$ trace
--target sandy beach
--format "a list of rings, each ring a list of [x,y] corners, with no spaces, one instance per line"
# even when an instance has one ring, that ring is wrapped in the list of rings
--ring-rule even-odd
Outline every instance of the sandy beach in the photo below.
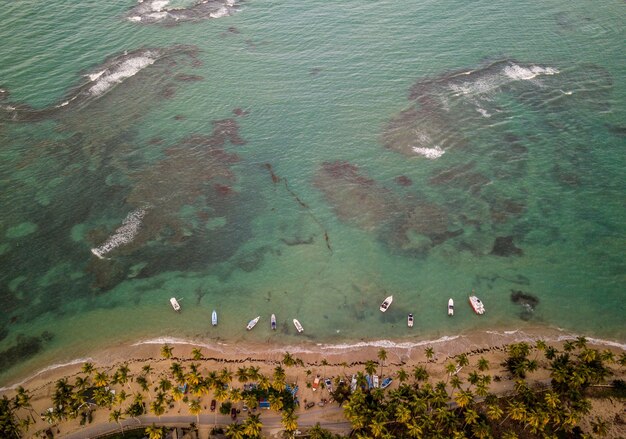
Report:
[[[415,365],[426,366],[433,382],[446,379],[445,366],[461,353],[467,354],[470,363],[466,371],[459,370],[461,380],[474,368],[481,357],[487,359],[490,365],[489,373],[500,378],[491,383],[491,392],[501,394],[512,388],[512,382],[507,379],[507,372],[499,365],[506,357],[506,345],[514,342],[543,340],[559,348],[565,341],[575,339],[577,335],[556,330],[548,332],[542,327],[535,331],[492,331],[445,337],[430,341],[397,343],[387,340],[382,340],[340,345],[306,344],[291,346],[217,343],[213,344],[168,338],[139,341],[130,345],[115,347],[91,354],[90,359],[96,370],[107,372],[110,377],[122,364],[128,364],[130,381],[125,385],[117,384],[111,388],[124,391],[129,395],[141,390],[134,380],[141,372],[143,366],[149,364],[152,368],[149,378],[153,389],[161,378],[171,378],[170,367],[174,361],[186,368],[192,363],[200,364],[199,370],[204,377],[208,372],[226,369],[234,374],[241,367],[256,366],[265,376],[271,376],[276,366],[281,365],[286,352],[302,361],[302,365],[284,366],[287,382],[299,385],[298,397],[302,406],[298,412],[304,412],[303,402],[319,402],[330,397],[325,389],[312,390],[310,384],[317,375],[328,378],[341,377],[349,378],[354,374],[364,370],[365,363],[370,360],[378,363],[377,373],[395,378],[398,370],[402,368],[410,374]],[[31,391],[34,413],[43,413],[49,407],[56,380],[66,377],[71,384],[81,373],[83,360],[45,370],[2,389],[2,394],[12,397],[18,384]],[[601,350],[609,349],[619,356],[625,348],[618,343],[589,339],[589,345]],[[59,424],[57,437],[63,437],[81,430],[78,419]],[[594,401],[594,411],[600,403],[602,413],[623,414],[624,406],[608,401]],[[189,415],[187,404],[173,404],[164,415]],[[94,412],[93,423],[108,423],[110,410],[100,408]],[[542,367],[528,378],[532,381],[545,381],[550,377]],[[162,358],[161,348],[166,343],[173,348],[171,359]],[[323,417],[325,423],[344,419],[341,412],[336,412],[329,418]],[[202,396],[203,413],[208,413],[206,408],[214,395]],[[38,418],[37,424],[28,431],[33,432],[49,426]],[[541,366],[548,364],[539,351],[530,355],[536,356]],[[387,359],[381,365],[378,355],[382,348],[387,352]],[[193,360],[193,348],[200,349],[203,357],[199,360]],[[426,347],[432,347],[435,356],[429,361],[425,353]],[[232,387],[244,386],[233,376]],[[397,378],[390,388],[398,385]]]

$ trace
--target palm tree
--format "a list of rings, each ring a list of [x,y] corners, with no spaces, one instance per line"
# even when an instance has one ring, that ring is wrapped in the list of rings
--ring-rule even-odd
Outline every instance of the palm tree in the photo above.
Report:
[[[287,410],[283,412],[281,421],[283,426],[287,432],[291,433],[295,432],[298,428],[297,421],[298,417],[293,410]]]
[[[260,437],[261,432],[263,423],[260,420],[260,414],[250,414],[244,422],[244,434],[251,438],[256,438]]]
[[[239,367],[236,373],[235,374],[239,382],[244,383],[246,383],[249,379],[249,373],[247,368],[245,367]]]
[[[465,367],[469,365],[469,361],[467,355],[468,354],[463,353],[458,355],[457,356],[457,362],[458,366],[463,367]]]
[[[159,382],[158,388],[163,392],[165,392],[169,391],[172,387],[172,383],[166,378],[162,378]]]
[[[116,422],[120,426],[122,434],[123,434],[124,430],[121,421],[124,419],[121,410],[117,409],[112,411],[111,412],[109,416],[109,422]]]
[[[116,372],[116,374],[117,382],[123,385],[129,382],[129,375],[130,370],[127,364],[125,363],[120,366]],[[128,386],[130,390],[130,383]]]
[[[200,415],[202,409],[201,407],[200,400],[198,399],[192,399],[189,405],[189,412],[197,417],[197,424],[199,424],[199,413]]]
[[[428,373],[425,367],[421,366],[415,366],[413,370],[413,377],[414,377],[416,381],[426,381],[428,378]]]
[[[462,408],[466,408],[469,404],[473,402],[473,395],[471,391],[467,390],[461,390],[455,394],[454,399],[458,406]]]
[[[192,355],[193,359],[197,361],[203,358],[203,355],[200,349],[199,348],[195,348],[193,349],[192,350]]]
[[[433,346],[429,346],[427,347],[426,347],[424,352],[428,362],[431,362],[434,356],[434,351],[432,347]]]
[[[365,372],[369,375],[371,376],[372,375],[376,372],[376,363],[373,362],[375,361],[369,360],[368,360],[365,365]]]
[[[166,359],[168,359],[172,358],[173,351],[173,347],[172,347],[167,344],[166,344],[161,347],[161,356]]]
[[[165,412],[165,408],[162,401],[156,400],[150,404],[150,409],[154,414],[160,418]]]
[[[408,380],[408,373],[402,368],[400,368],[397,372],[397,376],[400,383],[403,383]]]
[[[109,382],[109,378],[106,372],[102,371],[104,372],[97,372],[94,377],[94,385],[97,387],[103,387],[107,386]]]
[[[489,369],[489,361],[483,357],[481,356],[477,364],[479,371],[483,372]]]
[[[383,377],[384,363],[386,361],[387,357],[387,353],[385,349],[383,348],[382,348],[378,351],[377,356],[378,358],[381,362],[381,370],[380,375],[381,381]]]
[[[94,366],[91,362],[87,362],[83,364],[81,369],[83,373],[87,375],[88,376],[92,375],[91,374],[94,370]]]
[[[285,352],[282,363],[287,367],[290,367],[295,365],[296,364],[296,360],[293,357],[289,352]]]
[[[147,375],[151,374],[151,373],[153,369],[151,365],[150,364],[146,364],[142,366],[142,373],[147,376]]]
[[[599,436],[604,437],[608,435],[609,427],[607,421],[603,419],[598,416],[594,417],[596,419],[591,421],[592,429],[593,433],[598,435]]]
[[[145,431],[148,435],[149,439],[162,439],[164,435],[164,432],[162,427],[156,427],[154,424],[151,426],[146,427]]]
[[[179,403],[179,408],[178,412],[180,412],[180,403],[183,399],[185,395],[181,388],[177,386],[174,386],[171,391],[172,397],[173,400]]]
[[[283,400],[281,396],[275,393],[271,393],[269,396],[268,400],[270,404],[270,408],[275,411],[279,411],[283,409],[284,404]]]
[[[227,426],[225,430],[225,434],[227,438],[232,439],[243,439],[246,437],[244,431],[245,427],[237,422],[236,422]]]

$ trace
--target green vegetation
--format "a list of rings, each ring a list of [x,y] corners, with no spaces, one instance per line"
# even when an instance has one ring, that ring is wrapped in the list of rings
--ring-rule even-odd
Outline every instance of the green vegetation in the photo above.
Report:
[[[564,345],[561,350],[539,341],[534,347],[525,342],[507,346],[507,356],[500,366],[508,373],[514,389],[498,395],[491,390],[492,382],[501,379],[488,373],[493,366],[482,356],[473,365],[466,354],[458,355],[444,366],[444,380],[432,381],[431,374],[437,376],[432,365],[418,365],[408,372],[402,368],[386,371],[398,384],[386,389],[368,388],[366,377],[379,369],[382,380],[387,354],[383,348],[376,354],[379,362],[367,361],[356,375],[357,389],[351,390],[348,378],[335,377],[331,397],[344,408],[344,415],[353,428],[353,438],[536,438],[603,437],[610,429],[610,422],[599,413],[590,416],[590,396],[626,399],[626,386],[621,378],[611,380],[615,372],[626,367],[626,355],[615,358],[611,352],[589,348],[585,339],[581,337]],[[198,422],[208,395],[220,402],[219,412],[227,416],[234,405],[242,400],[251,409],[257,408],[259,400],[267,400],[272,410],[280,412],[283,427],[288,436],[298,430],[298,407],[286,384],[285,368],[303,364],[288,353],[270,376],[261,374],[258,367],[240,367],[234,373],[227,368],[209,371],[205,376],[200,371],[201,363],[191,362],[185,367],[172,356],[172,348],[166,345],[160,352],[170,363],[166,373],[154,374],[150,365],[145,365],[135,377],[125,363],[113,371],[97,370],[91,363],[85,363],[80,374],[71,381],[68,377],[57,380],[52,391],[50,408],[39,416],[52,426],[77,417],[83,423],[91,422],[93,410],[104,410],[110,423],[118,423],[120,434],[130,438],[135,432],[124,431],[122,421],[150,413],[158,417],[184,403]],[[47,427],[33,433],[28,431],[36,421],[29,392],[20,386],[13,398],[0,398],[0,438],[49,437],[51,429]],[[222,430],[228,438],[259,438],[263,424],[258,414],[249,413],[243,421],[234,422]],[[311,438],[339,438],[317,425],[306,433]],[[152,438],[164,437],[165,429],[152,425],[138,431]],[[424,351],[428,364],[434,358],[434,350],[430,346]],[[589,431],[582,432],[579,421],[586,416]],[[130,384],[133,380],[141,390],[134,393]],[[201,361],[201,352],[193,352],[194,361]],[[545,380],[532,379],[539,372]],[[233,378],[244,387],[233,386]]]

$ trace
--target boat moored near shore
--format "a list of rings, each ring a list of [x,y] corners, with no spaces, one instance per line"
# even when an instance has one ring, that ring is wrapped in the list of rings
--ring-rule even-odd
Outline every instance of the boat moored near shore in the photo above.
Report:
[[[450,298],[448,302],[448,316],[453,316],[454,314],[454,302],[452,298]]]
[[[469,297],[469,302],[475,313],[480,315],[484,314],[485,310],[484,304],[482,302],[477,296],[473,295],[472,295],[470,296]]]
[[[257,316],[257,317],[249,321],[249,322],[246,327],[246,328],[248,331],[254,328],[255,326],[258,322],[260,318],[260,316]]]
[[[276,330],[277,325],[276,322],[276,318],[275,314],[272,314],[271,317],[271,328],[272,330]]]
[[[180,306],[177,299],[175,297],[171,297],[173,298],[170,298],[170,303],[173,308],[176,312],[180,312],[181,307]]]
[[[393,300],[393,296],[388,296],[382,303],[379,309],[380,309],[381,312],[386,312]]]
[[[407,319],[407,325],[409,328],[413,327],[414,322],[414,318],[412,313],[409,313]]]
[[[298,332],[298,333],[302,333],[304,331],[303,327],[300,322],[296,319],[293,319],[293,323],[296,328]]]
[[[213,310],[212,313],[212,326],[217,326],[218,322],[217,314],[216,310]]]

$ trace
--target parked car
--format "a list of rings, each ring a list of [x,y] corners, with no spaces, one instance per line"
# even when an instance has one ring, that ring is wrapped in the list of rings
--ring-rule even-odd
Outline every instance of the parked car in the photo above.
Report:
[[[211,402],[210,407],[210,411],[215,411],[216,407],[216,401],[214,398]]]
[[[237,418],[237,409],[233,407],[232,409],[231,407],[231,419],[233,419],[233,420]]]

